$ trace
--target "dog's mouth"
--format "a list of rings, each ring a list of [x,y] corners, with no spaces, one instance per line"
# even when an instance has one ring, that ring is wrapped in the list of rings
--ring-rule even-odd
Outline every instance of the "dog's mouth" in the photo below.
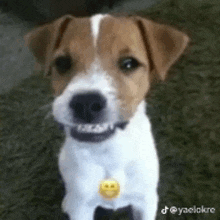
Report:
[[[75,139],[82,142],[101,142],[108,139],[109,138],[114,135],[115,132],[117,128],[124,130],[125,128],[128,123],[129,122],[119,122],[119,123],[112,124],[114,123],[92,124],[77,124],[73,126],[71,126],[70,135]]]
[[[76,127],[71,128],[71,136],[76,139],[80,141],[93,142],[100,142],[105,140],[111,137],[115,132],[117,128],[124,129],[127,124],[127,122],[122,122],[124,123],[120,123],[112,124],[114,123],[108,124],[81,124],[74,126]]]

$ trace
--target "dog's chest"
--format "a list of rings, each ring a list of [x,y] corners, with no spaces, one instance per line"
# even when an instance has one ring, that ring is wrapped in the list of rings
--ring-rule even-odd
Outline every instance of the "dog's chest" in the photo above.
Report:
[[[142,184],[146,184],[143,180],[143,174],[147,175],[145,168],[145,160],[138,160],[138,154],[131,149],[127,146],[123,146],[122,148],[116,147],[115,150],[113,145],[112,148],[104,148],[100,150],[95,150],[91,151],[80,149],[79,151],[75,149],[74,153],[69,151],[65,151],[65,146],[60,154],[59,165],[62,175],[64,179],[67,184],[67,188],[72,189],[74,184],[74,189],[82,194],[89,195],[91,201],[97,197],[97,188],[101,181],[105,179],[114,179],[120,184],[121,194],[135,195],[139,195],[140,189],[146,186]],[[125,193],[125,188],[129,189]],[[136,193],[131,193],[134,191]]]
[[[127,177],[132,177],[135,173],[135,168],[140,162],[138,164],[137,154],[134,149],[130,146],[122,146],[121,148],[117,146],[104,146],[97,148],[92,146],[90,149],[76,149],[72,148],[71,150],[65,146],[66,145],[72,145],[66,142],[62,150],[60,156],[60,167],[68,169],[74,171],[78,172],[87,173],[87,175],[91,174],[97,175],[98,173],[101,175],[100,178],[113,177],[117,172],[125,173]],[[93,168],[92,174],[88,171]]]

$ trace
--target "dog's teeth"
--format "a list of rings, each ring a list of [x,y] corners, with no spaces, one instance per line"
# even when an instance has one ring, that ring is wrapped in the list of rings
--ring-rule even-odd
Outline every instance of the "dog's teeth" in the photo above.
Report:
[[[85,125],[78,125],[77,127],[77,131],[80,132],[85,132],[83,133],[87,132],[88,129],[87,128]]]
[[[92,131],[94,133],[101,133],[101,130],[100,125],[96,125],[96,127],[95,125]]]
[[[90,133],[92,130],[92,125],[84,125],[83,128],[83,132]]]
[[[101,133],[107,130],[107,125],[105,124],[100,124],[96,125],[93,131],[96,133]]]
[[[114,124],[110,124],[109,127],[112,131],[114,128]]]
[[[82,128],[82,125],[78,125],[77,127],[77,131],[80,132],[81,132]]]
[[[115,129],[114,128],[114,124],[109,124],[106,123],[102,124],[87,124],[83,125],[81,124],[76,126],[77,131],[83,133],[102,133],[110,129],[111,130]]]

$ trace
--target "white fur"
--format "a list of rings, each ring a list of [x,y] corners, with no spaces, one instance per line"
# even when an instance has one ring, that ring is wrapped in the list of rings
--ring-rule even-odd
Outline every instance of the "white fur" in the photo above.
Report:
[[[99,143],[87,143],[79,142],[67,135],[64,145],[60,152],[59,165],[62,176],[66,183],[67,194],[64,200],[63,205],[64,211],[70,214],[72,220],[82,219],[85,220],[91,220],[95,209],[99,205],[106,208],[118,209],[131,204],[144,213],[144,220],[151,220],[155,219],[158,199],[156,190],[159,175],[158,171],[159,169],[157,156],[151,131],[150,123],[145,114],[145,104],[141,103],[138,110],[125,131],[118,130],[114,137],[106,141]],[[114,178],[120,183],[121,193],[118,199],[108,202],[101,198],[98,193],[98,187],[101,180],[109,177]]]
[[[133,206],[134,210],[140,210],[143,215],[143,220],[152,220],[156,218],[156,213],[158,200],[157,191],[157,186],[159,175],[159,168],[157,155],[152,135],[150,123],[145,113],[145,104],[144,101],[139,105],[137,112],[131,120],[125,131],[118,129],[115,135],[106,141],[99,143],[85,143],[74,140],[69,134],[69,128],[66,129],[66,140],[60,152],[59,161],[59,168],[66,185],[66,195],[62,205],[64,212],[68,213],[71,220],[92,220],[96,207],[101,206],[105,208],[111,208],[115,210],[129,205]],[[106,178],[115,178],[120,184],[120,197],[111,201],[106,201],[100,197],[98,190],[99,182]]]
[[[108,16],[106,15],[98,14],[91,17],[91,25],[92,35],[94,40],[94,44],[95,46],[97,45],[97,41],[99,33],[100,28],[100,24],[104,17]]]
[[[117,121],[119,116],[117,113],[118,111],[117,107],[118,105],[118,101],[116,98],[116,90],[113,86],[112,78],[101,68],[98,60],[95,60],[91,67],[87,70],[87,74],[83,73],[79,73],[78,76],[74,77],[72,80],[60,96],[57,97],[53,103],[53,114],[56,120],[61,123],[66,125],[73,126],[73,117],[69,108],[69,103],[74,94],[92,91],[97,91],[101,93],[107,100],[108,105],[107,121],[113,123]]]

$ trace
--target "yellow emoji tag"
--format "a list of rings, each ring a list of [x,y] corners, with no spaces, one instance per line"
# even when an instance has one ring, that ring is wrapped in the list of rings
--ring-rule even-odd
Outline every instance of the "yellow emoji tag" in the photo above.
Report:
[[[101,182],[99,186],[99,193],[106,199],[110,199],[110,200],[118,197],[120,192],[120,186],[118,182],[116,180],[112,179],[108,179],[101,181]]]

